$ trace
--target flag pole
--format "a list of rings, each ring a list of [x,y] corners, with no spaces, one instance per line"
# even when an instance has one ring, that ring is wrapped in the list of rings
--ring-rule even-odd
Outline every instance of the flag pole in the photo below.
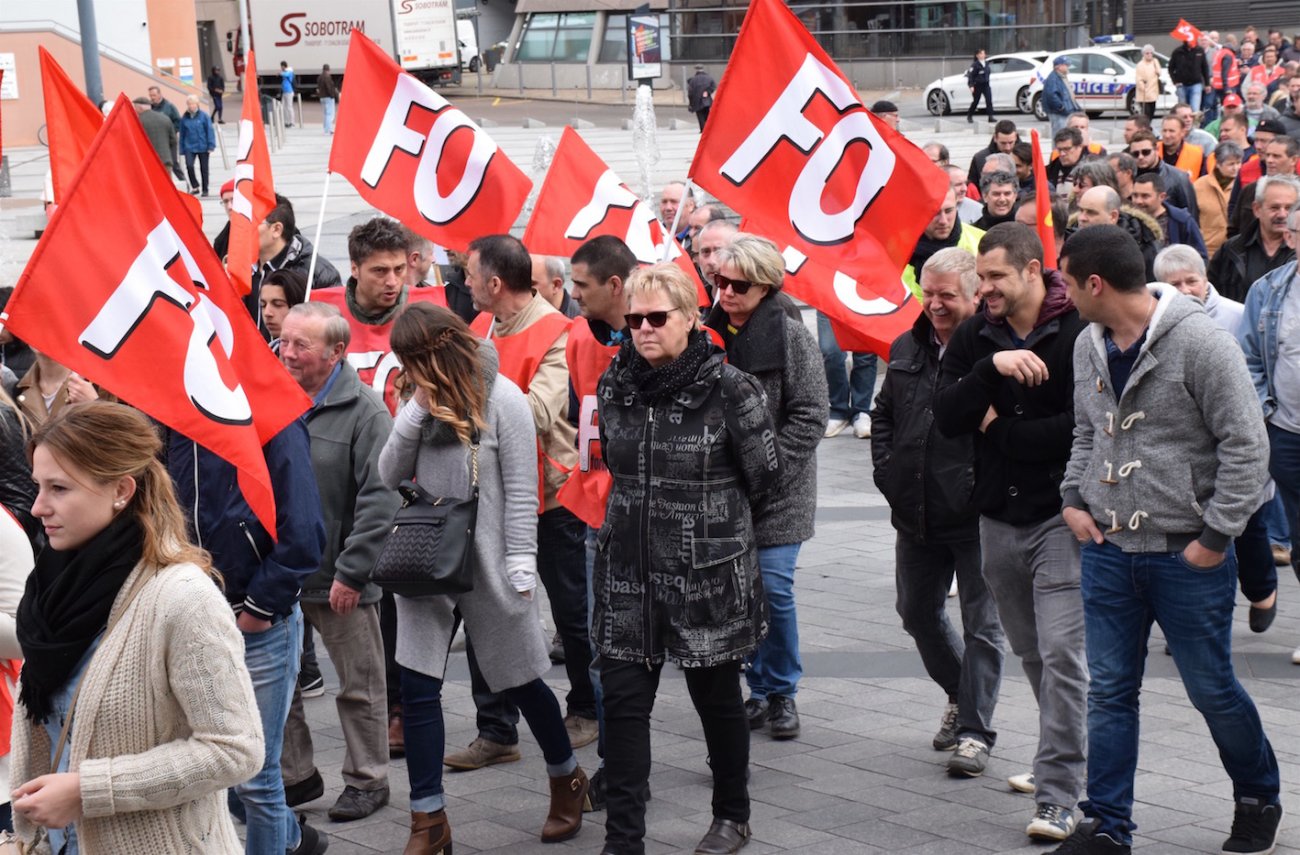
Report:
[[[313,284],[317,258],[319,251],[326,205],[332,172],[327,171],[322,193],[320,209],[314,239],[311,258],[309,265],[304,302],[310,300]]]
[[[676,236],[682,208],[686,200],[690,195],[694,186],[692,178],[688,177],[685,182],[682,198],[679,203],[675,212],[668,237],[664,244],[663,256],[661,261],[668,261],[670,257],[670,252]]]

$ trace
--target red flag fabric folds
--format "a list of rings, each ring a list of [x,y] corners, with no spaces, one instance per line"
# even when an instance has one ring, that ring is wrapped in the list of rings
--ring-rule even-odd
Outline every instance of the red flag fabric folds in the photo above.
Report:
[[[849,306],[881,299],[898,308],[909,300],[900,277],[917,240],[948,192],[948,180],[917,147],[867,111],[848,80],[781,0],[753,0],[718,91],[691,169],[692,180],[744,215],[753,229],[775,241],[788,258],[794,255],[848,278],[819,276],[804,298],[828,315],[846,316],[870,339],[885,339],[872,331],[879,314],[862,315]],[[853,286],[836,288],[833,283],[853,282]]]
[[[258,259],[259,246],[257,228],[275,206],[275,193],[269,153],[260,111],[254,53],[249,52],[245,69],[244,99],[240,118],[234,194],[231,205],[229,242],[226,266],[237,293],[242,296],[251,293],[251,278]]]
[[[499,148],[487,134],[447,100],[401,68],[357,28],[352,30],[347,65],[347,79],[339,107],[338,124],[341,131],[334,135],[329,164],[330,170],[344,176],[367,202],[443,247],[464,251],[473,239],[487,234],[507,233],[521,210],[533,183]]]
[[[55,203],[62,203],[65,192],[85,158],[94,139],[105,120],[101,111],[79,88],[44,47],[38,47],[51,173]]]
[[[1184,19],[1180,18],[1176,27],[1170,32],[1170,36],[1177,41],[1182,42],[1198,42],[1202,36],[1202,31]]]
[[[669,236],[650,207],[623,183],[620,179],[572,128],[565,127],[522,240],[531,252],[568,258],[586,241],[602,235],[611,235],[624,241],[640,264],[654,264],[666,258],[682,269],[695,282],[701,305],[708,305],[708,296],[690,259],[673,237]]]
[[[1044,266],[1053,269],[1057,267],[1055,232],[1051,207],[1052,202],[1045,171],[1039,135],[1037,129],[1031,129],[1031,136],[1033,151],[1032,167],[1034,172],[1036,189],[1035,200],[1035,228],[1044,250]]]
[[[247,502],[270,533],[275,533],[275,504],[261,446],[306,410],[310,401],[275,358],[252,323],[200,228],[188,213],[146,137],[130,102],[121,95],[20,279],[9,304],[6,325],[16,336],[236,466]],[[94,247],[95,263],[86,265],[86,248]],[[113,216],[104,217],[105,199],[112,200]]]

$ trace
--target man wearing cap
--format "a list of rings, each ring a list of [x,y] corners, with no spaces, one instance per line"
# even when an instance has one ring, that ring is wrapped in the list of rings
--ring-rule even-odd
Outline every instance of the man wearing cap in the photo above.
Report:
[[[1235,92],[1229,92],[1222,97],[1220,104],[1221,115],[1205,127],[1205,131],[1220,141],[1220,130],[1222,118],[1229,115],[1244,116],[1244,104],[1242,98]],[[1213,164],[1207,164],[1207,170]]]
[[[228,219],[222,229],[213,241],[213,247],[218,257],[224,261],[228,251],[230,227],[230,221],[235,185],[234,180],[229,180],[221,186],[219,195],[223,209]]]
[[[1070,114],[1081,109],[1073,97],[1072,90],[1068,77],[1069,68],[1067,58],[1062,54],[1053,60],[1053,73],[1047,75],[1044,81],[1043,90],[1040,97],[1043,109],[1049,119],[1053,136],[1067,125]]]
[[[697,64],[695,68],[695,74],[687,81],[688,93],[688,110],[696,115],[699,124],[700,132],[704,129],[711,107],[716,84],[712,77],[704,70],[704,66]]]
[[[886,100],[879,100],[870,105],[870,112],[874,114],[897,132],[899,123],[899,114],[898,107],[893,102]]]

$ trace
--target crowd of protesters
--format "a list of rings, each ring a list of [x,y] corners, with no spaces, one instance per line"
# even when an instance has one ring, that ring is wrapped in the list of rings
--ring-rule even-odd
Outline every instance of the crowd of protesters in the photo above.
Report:
[[[795,577],[801,546],[813,537],[818,443],[847,429],[870,442],[874,480],[894,513],[898,615],[944,699],[933,744],[953,777],[982,776],[994,747],[1005,647],[1020,659],[1041,711],[1033,767],[1007,782],[1035,799],[1025,834],[1077,855],[1130,852],[1142,664],[1152,623],[1159,623],[1192,702],[1204,717],[1233,785],[1234,817],[1224,853],[1271,853],[1282,821],[1278,764],[1253,703],[1233,673],[1230,630],[1237,587],[1250,603],[1249,629],[1264,633],[1277,615],[1277,566],[1294,563],[1300,486],[1300,360],[1287,341],[1300,325],[1295,249],[1300,238],[1300,55],[1277,31],[1258,43],[1251,32],[1180,47],[1170,64],[1181,102],[1155,125],[1154,98],[1127,122],[1123,149],[1093,142],[1085,112],[1063,113],[1041,187],[1027,140],[1005,119],[965,170],[936,142],[922,146],[950,186],[902,273],[922,313],[892,345],[878,397],[875,355],[840,351],[832,319],[818,315],[817,344],[784,285],[784,260],[773,242],[738,230],[736,215],[669,182],[658,212],[696,262],[699,285],[674,263],[641,267],[621,239],[597,236],[566,259],[532,255],[516,237],[489,234],[447,255],[397,221],[375,216],[349,233],[346,278],[298,232],[292,202],[280,196],[262,228],[246,309],[312,407],[263,447],[277,507],[274,539],[244,498],[235,467],[191,438],[160,426],[9,334],[0,334],[0,542],[0,676],[12,690],[11,801],[0,814],[25,843],[54,851],[324,853],[329,837],[292,810],[326,795],[302,701],[322,694],[317,640],[337,671],[344,786],[327,812],[333,822],[359,821],[390,803],[389,759],[404,756],[410,786],[408,855],[450,854],[455,835],[442,772],[517,762],[520,713],[545,756],[550,801],[537,836],[548,843],[579,836],[587,813],[606,811],[602,855],[644,854],[654,700],[665,663],[680,666],[707,744],[714,816],[695,852],[736,853],[750,841],[750,734],[797,740],[800,663]],[[422,597],[380,590],[371,577],[398,509],[422,494],[475,503],[471,591]],[[479,733],[467,748],[447,751],[442,699],[448,651],[464,626]],[[207,195],[211,121],[192,98],[174,136],[159,126],[159,158],[187,155],[191,190]],[[1037,195],[1052,198],[1055,270],[1037,231]],[[571,689],[562,699],[543,680],[553,659],[564,662]],[[542,633],[537,585],[545,588],[557,637]],[[896,129],[898,108],[884,100],[870,109]],[[594,742],[598,760],[588,775],[575,751]],[[988,99],[981,51],[970,81]],[[959,597],[960,633],[944,605]],[[170,118],[161,99],[138,108]]]

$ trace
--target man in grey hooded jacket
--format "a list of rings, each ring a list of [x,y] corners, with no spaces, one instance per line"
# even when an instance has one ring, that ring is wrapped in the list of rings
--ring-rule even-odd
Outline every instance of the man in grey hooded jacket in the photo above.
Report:
[[[1092,323],[1076,340],[1074,360],[1076,426],[1070,460],[1061,487],[1064,519],[1082,545],[1082,585],[1090,682],[1088,714],[1088,798],[1079,806],[1088,819],[1058,851],[1076,853],[1128,853],[1131,845],[1133,788],[1138,749],[1138,698],[1151,623],[1159,622],[1190,698],[1206,722],[1234,788],[1235,817],[1224,853],[1272,852],[1281,816],[1279,767],[1253,702],[1233,674],[1231,635],[1237,571],[1232,539],[1240,534],[1259,503],[1267,477],[1267,435],[1244,358],[1232,335],[1215,323],[1196,302],[1164,284],[1146,285],[1141,251],[1125,229],[1104,225],[1078,231],[1062,248],[1060,269],[1080,316]]]

